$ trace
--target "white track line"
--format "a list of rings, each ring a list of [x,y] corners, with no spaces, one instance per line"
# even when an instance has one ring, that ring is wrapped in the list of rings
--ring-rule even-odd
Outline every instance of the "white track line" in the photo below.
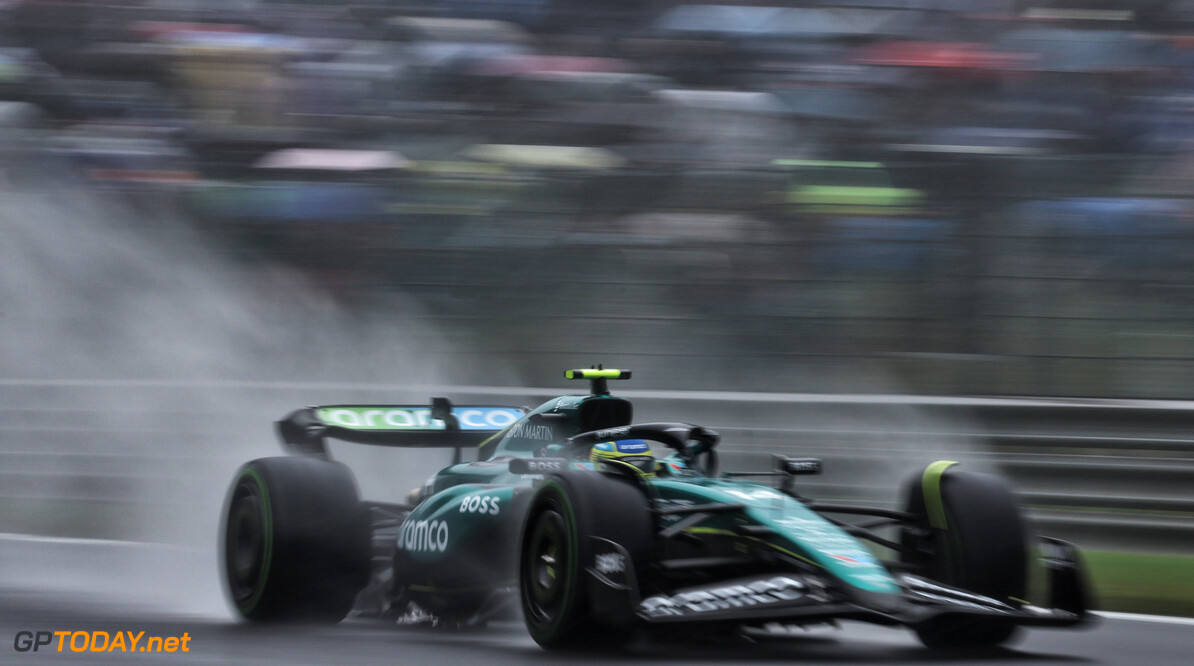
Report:
[[[50,536],[12,533],[0,533],[0,540],[19,542],[70,545],[95,546],[105,545],[123,547],[155,545],[132,541]]]
[[[26,543],[86,547],[141,548],[180,551],[193,551],[198,552],[203,549],[195,547],[176,544],[121,540],[99,539],[8,533],[0,533],[0,541],[5,541],[17,543]]]
[[[1103,611],[1095,611],[1093,614],[1109,619],[1132,621],[1160,623],[1194,626],[1194,618],[1127,613]]]

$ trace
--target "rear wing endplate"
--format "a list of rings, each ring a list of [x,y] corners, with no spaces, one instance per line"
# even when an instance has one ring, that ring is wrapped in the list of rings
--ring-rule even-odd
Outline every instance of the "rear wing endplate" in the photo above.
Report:
[[[295,454],[327,456],[326,439],[330,438],[360,444],[397,447],[431,447],[454,448],[458,451],[465,446],[476,446],[517,422],[526,413],[522,407],[473,405],[455,406],[446,398],[433,398],[430,405],[347,405],[313,406],[297,410],[276,422],[277,433],[286,449]]]

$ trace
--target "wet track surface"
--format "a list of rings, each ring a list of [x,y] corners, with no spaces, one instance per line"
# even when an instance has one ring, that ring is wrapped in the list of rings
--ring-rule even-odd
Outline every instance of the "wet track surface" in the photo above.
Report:
[[[843,664],[934,663],[1018,664],[1189,664],[1194,624],[1188,621],[1166,622],[1116,616],[1104,618],[1092,628],[1078,631],[1027,631],[1010,647],[980,654],[934,653],[921,648],[909,631],[853,623],[795,631],[789,635],[755,642],[735,641],[636,642],[621,652],[560,655],[540,651],[517,621],[496,622],[483,629],[456,631],[420,626],[400,626],[376,620],[351,619],[336,626],[264,626],[241,624],[227,617],[166,612],[158,607],[118,598],[11,588],[0,589],[0,628],[6,643],[0,651],[0,664],[88,663],[93,662],[147,664],[171,663],[314,664],[536,664],[578,663],[723,664],[758,663]],[[189,636],[188,651],[170,653],[72,652],[68,643],[59,653],[56,640],[36,651],[17,651],[16,636],[21,631],[122,632],[145,632],[145,636]]]
[[[623,652],[561,656],[540,651],[517,622],[499,622],[481,630],[451,631],[421,627],[395,627],[382,622],[351,620],[334,627],[261,627],[208,618],[167,617],[127,608],[91,607],[61,598],[43,598],[5,593],[2,619],[7,641],[20,630],[130,631],[162,636],[190,636],[189,652],[150,654],[56,652],[54,643],[35,652],[18,653],[12,645],[6,645],[3,663],[47,663],[95,661],[154,664],[161,663],[331,664],[346,663],[440,664],[607,663],[690,663],[713,664],[757,663],[848,664],[915,663],[1050,664],[1188,664],[1191,626],[1107,618],[1095,629],[1080,632],[1040,631],[1028,633],[1012,647],[981,654],[945,654],[926,651],[904,630],[848,624],[839,629],[821,628],[795,633],[791,637],[754,643],[738,642],[636,643]]]

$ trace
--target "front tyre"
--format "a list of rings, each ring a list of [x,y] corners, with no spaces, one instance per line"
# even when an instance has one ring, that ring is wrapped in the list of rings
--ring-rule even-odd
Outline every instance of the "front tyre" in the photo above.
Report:
[[[905,528],[901,538],[906,550],[905,562],[928,577],[943,583],[1015,605],[1024,595],[1027,582],[1027,533],[1020,506],[1008,484],[999,477],[957,470],[953,463],[939,462],[929,466],[921,477],[909,485],[905,509],[916,516],[915,525]],[[1010,640],[1017,629],[1013,621],[1006,618],[963,615],[941,615],[913,627],[925,647],[937,649],[973,649],[994,647]]]
[[[522,553],[520,573],[522,602],[527,625],[536,641],[553,645],[558,642],[563,645],[572,641],[556,638],[571,633],[570,627],[583,625],[587,619],[582,602],[581,576],[579,572],[579,539],[576,526],[576,518],[565,494],[553,490],[545,494],[539,511],[528,527],[530,533]]]
[[[631,480],[589,472],[575,472],[549,478],[540,485],[532,498],[520,542],[519,559],[520,598],[526,627],[534,640],[546,650],[566,650],[600,647],[608,649],[620,646],[631,634],[629,627],[594,612],[591,590],[592,580],[586,570],[593,564],[593,536],[618,544],[630,557],[624,565],[632,570],[645,559],[652,543],[652,524],[646,497]]]
[[[370,569],[370,529],[368,511],[360,501],[352,473],[341,463],[306,457],[277,457],[251,461],[240,468],[229,491],[222,534],[222,567],[227,595],[241,616],[253,621],[298,620],[338,622],[351,610],[356,596],[368,580]]]

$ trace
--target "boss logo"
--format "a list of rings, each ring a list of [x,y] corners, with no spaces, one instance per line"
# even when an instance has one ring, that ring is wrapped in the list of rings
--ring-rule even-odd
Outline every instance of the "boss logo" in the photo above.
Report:
[[[509,469],[512,474],[529,475],[547,474],[561,472],[568,469],[568,461],[563,458],[517,458],[510,461]]]
[[[459,509],[460,513],[472,513],[494,515],[500,514],[500,498],[495,496],[478,496],[474,495],[465,498],[461,501]]]

